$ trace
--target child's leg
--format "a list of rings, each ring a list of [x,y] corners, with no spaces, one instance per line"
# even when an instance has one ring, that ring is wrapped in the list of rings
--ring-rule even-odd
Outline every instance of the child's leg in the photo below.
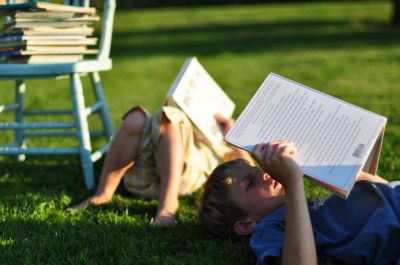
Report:
[[[180,128],[179,124],[170,122],[167,117],[163,114],[162,122],[160,128],[160,140],[156,156],[157,164],[161,178],[158,211],[155,219],[154,224],[160,226],[173,224],[178,206],[179,186],[183,168],[184,152]]]
[[[137,109],[128,114],[124,119],[121,126],[114,137],[103,166],[99,184],[95,195],[98,200],[97,202],[101,203],[109,201],[112,197],[122,178],[128,169],[132,167],[134,163],[134,159],[136,155],[141,134],[145,125],[146,120],[146,116],[141,110]]]
[[[136,155],[141,134],[145,125],[146,119],[145,113],[139,109],[137,109],[128,114],[124,119],[119,129],[115,135],[106,157],[101,173],[99,185],[96,191],[94,204],[108,202],[112,197],[122,178],[128,169],[132,167],[134,163],[134,159]]]
[[[71,208],[71,210],[83,208],[90,204],[98,205],[109,202],[114,194],[116,189],[127,170],[133,166],[135,157],[137,152],[140,138],[146,122],[146,115],[141,109],[136,109],[126,115],[120,127],[114,136],[106,157],[100,177],[99,185],[95,194],[83,202]]]

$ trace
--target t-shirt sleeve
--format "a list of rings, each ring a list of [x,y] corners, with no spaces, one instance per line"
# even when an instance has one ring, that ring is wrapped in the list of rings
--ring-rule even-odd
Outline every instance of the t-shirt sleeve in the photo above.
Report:
[[[257,265],[261,265],[272,264],[271,261],[281,257],[283,245],[284,235],[284,228],[281,222],[268,221],[264,221],[256,225],[251,238],[250,244],[255,253],[257,257]]]

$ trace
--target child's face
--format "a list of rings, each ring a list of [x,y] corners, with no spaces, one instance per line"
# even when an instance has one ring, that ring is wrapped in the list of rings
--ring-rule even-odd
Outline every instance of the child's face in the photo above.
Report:
[[[231,190],[233,199],[239,207],[249,213],[247,217],[256,221],[257,222],[273,211],[280,207],[284,202],[284,190],[281,184],[273,179],[266,173],[255,167],[248,165],[244,165],[244,166],[237,168],[231,170],[230,174],[234,179]]]

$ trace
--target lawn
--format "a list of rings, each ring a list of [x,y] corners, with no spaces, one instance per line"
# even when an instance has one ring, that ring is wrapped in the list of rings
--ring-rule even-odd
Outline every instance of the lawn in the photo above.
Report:
[[[187,56],[195,56],[238,105],[234,116],[237,116],[269,72],[274,72],[385,116],[388,120],[378,173],[389,180],[398,179],[400,168],[400,30],[389,26],[391,7],[391,1],[356,1],[352,2],[335,2],[181,8],[170,8],[123,11],[116,12],[112,50],[113,70],[102,74],[106,95],[115,128],[119,126],[121,115],[133,105],[142,105],[153,111],[159,107],[165,94]],[[169,229],[154,228],[149,224],[157,209],[157,201],[129,197],[120,190],[110,204],[75,214],[66,213],[65,208],[91,195],[94,191],[86,191],[78,157],[70,156],[53,157],[33,156],[20,165],[10,157],[0,157],[0,264],[255,264],[255,258],[246,241],[217,240],[207,234],[196,219],[196,209],[200,192],[182,199],[177,226]],[[44,81],[28,81],[27,106],[34,107],[68,106],[69,100],[65,79],[54,82]],[[2,82],[0,88],[1,105],[12,100],[12,83]],[[328,194],[324,190],[306,181],[308,198]],[[42,140],[32,144],[75,145],[73,140]],[[10,141],[12,134],[1,131],[0,144]],[[95,164],[96,175],[101,171],[102,161]],[[0,123],[12,116],[1,114]],[[90,120],[93,126],[98,126],[98,119]],[[98,140],[94,146],[103,144]]]

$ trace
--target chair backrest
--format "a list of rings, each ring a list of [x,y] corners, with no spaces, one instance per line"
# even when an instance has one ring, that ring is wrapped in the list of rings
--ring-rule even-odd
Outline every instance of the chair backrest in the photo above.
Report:
[[[99,43],[99,53],[97,57],[100,60],[109,58],[110,53],[112,36],[114,16],[116,5],[116,0],[104,0],[103,5],[103,9],[102,22],[100,38]],[[90,7],[90,0],[64,0],[64,4],[79,6]]]
[[[109,58],[110,51],[111,47],[112,34],[113,28],[114,15],[116,6],[116,1],[114,0],[104,0],[103,9],[103,14],[101,30],[101,34],[99,48],[99,53],[97,58],[100,60]],[[89,0],[85,0],[86,3]]]

